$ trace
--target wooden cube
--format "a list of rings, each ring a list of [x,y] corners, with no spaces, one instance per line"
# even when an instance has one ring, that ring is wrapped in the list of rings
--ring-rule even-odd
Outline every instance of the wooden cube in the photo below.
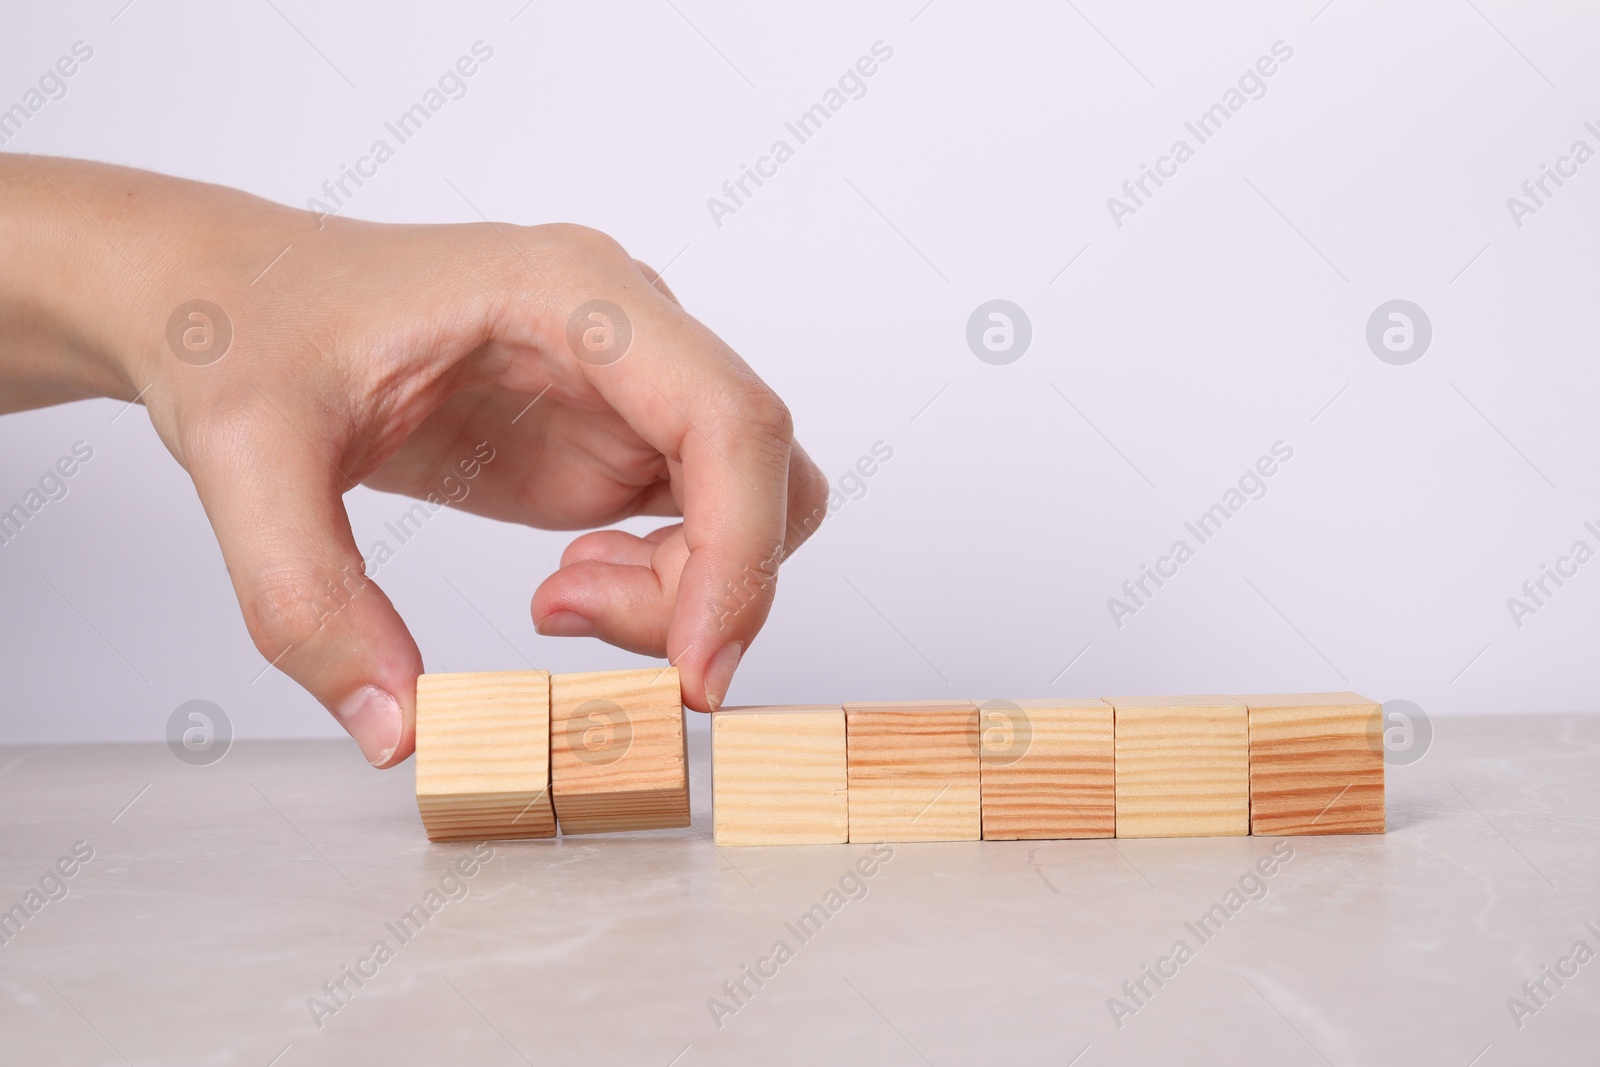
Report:
[[[1112,706],[1099,699],[1031,699],[1014,701],[994,700],[978,704],[981,760],[982,834],[985,840],[1107,838],[1115,833],[1115,740]]]
[[[981,836],[981,805],[977,706],[964,700],[846,704],[849,812],[849,839],[853,842],[896,842],[978,840]]]
[[[690,826],[685,729],[678,670],[670,667],[555,675],[551,680],[551,767],[555,811],[563,835]]]
[[[1355,693],[1333,693],[1247,696],[1237,698],[1248,706],[1249,726],[1252,833],[1267,836],[1374,833],[1385,832],[1384,744],[1381,705]]]
[[[417,803],[430,841],[553,837],[557,827],[551,798],[549,737],[550,675],[543,671],[425,674],[418,678],[415,727]]]
[[[849,838],[845,712],[838,706],[805,705],[723,709],[711,716],[714,836],[717,845],[844,844]]]
[[[1105,699],[1113,705],[1115,719],[1116,837],[1170,837],[1246,835],[1249,831],[1249,753],[1247,706],[1217,697],[1136,697]]]

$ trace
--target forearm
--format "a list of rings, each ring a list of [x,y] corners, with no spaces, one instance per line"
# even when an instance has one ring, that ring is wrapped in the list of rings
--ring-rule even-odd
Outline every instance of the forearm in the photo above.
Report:
[[[229,294],[242,291],[276,251],[261,253],[282,232],[311,223],[291,210],[227,189],[108,165],[46,157],[0,154],[0,414],[102,395],[131,401],[149,384],[166,344],[167,320],[177,306],[192,298],[205,298],[226,306]],[[229,217],[229,234],[208,233],[204,218]],[[221,200],[228,200],[225,213],[204,210]]]

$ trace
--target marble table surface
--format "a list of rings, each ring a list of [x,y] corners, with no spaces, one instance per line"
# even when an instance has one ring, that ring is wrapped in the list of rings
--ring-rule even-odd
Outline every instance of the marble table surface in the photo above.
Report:
[[[472,846],[429,844],[422,835],[409,769],[377,773],[343,742],[240,743],[212,766],[187,766],[162,744],[0,747],[0,908],[27,916],[0,928],[0,1063],[33,1065],[574,1064],[1076,1064],[1206,1063],[1499,1065],[1600,1063],[1600,878],[1600,715],[1436,719],[1431,750],[1417,763],[1389,768],[1388,835],[1344,838],[1250,838],[717,849],[709,839],[709,759],[704,731],[691,732],[693,827],[683,830]]]

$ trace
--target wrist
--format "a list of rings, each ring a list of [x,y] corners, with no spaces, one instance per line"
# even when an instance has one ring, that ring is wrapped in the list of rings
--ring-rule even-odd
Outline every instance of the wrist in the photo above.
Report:
[[[201,365],[215,358],[205,347],[227,328],[225,311],[221,323],[190,315],[199,300],[234,309],[244,302],[253,278],[293,238],[282,235],[311,224],[299,213],[235,191],[130,169],[73,160],[0,154],[0,341],[0,413],[97,396],[134,401],[182,362]],[[210,222],[229,219],[225,228]]]
[[[107,299],[91,242],[111,252],[61,193],[50,161],[20,156],[0,157],[0,314],[0,410],[15,410],[126,391],[127,375],[113,355],[107,331],[99,329]]]

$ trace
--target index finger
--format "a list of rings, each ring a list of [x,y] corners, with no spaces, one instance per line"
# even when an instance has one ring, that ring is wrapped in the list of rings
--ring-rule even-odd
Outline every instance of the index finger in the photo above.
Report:
[[[686,556],[667,632],[667,656],[679,669],[686,704],[712,711],[722,702],[737,664],[768,616],[785,547],[805,538],[789,530],[792,417],[783,402],[730,347],[659,292],[629,260],[591,278],[589,290],[569,293],[568,331],[545,348],[556,358],[555,377],[577,376],[625,419],[643,439],[675,465],[674,479],[680,484]]]

